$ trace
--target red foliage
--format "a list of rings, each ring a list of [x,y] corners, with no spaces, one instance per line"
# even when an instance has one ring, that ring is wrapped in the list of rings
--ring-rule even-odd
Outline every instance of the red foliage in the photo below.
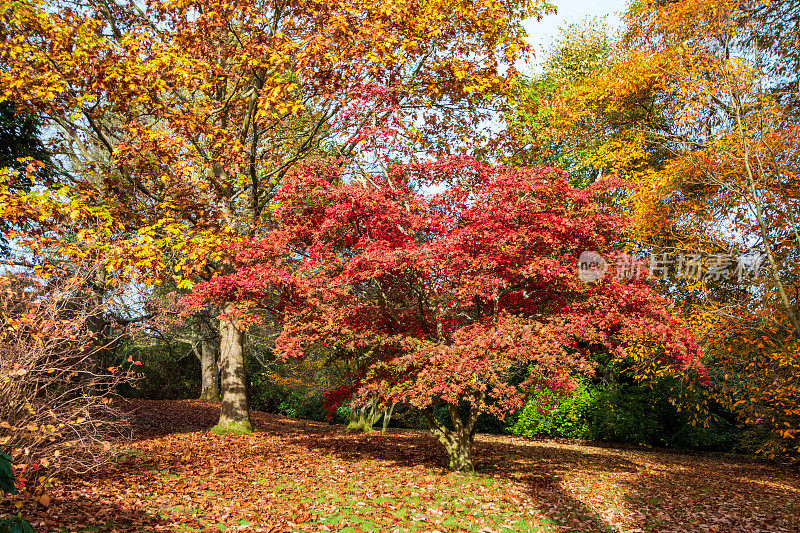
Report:
[[[277,352],[286,357],[300,356],[311,347],[326,346],[335,357],[357,359],[362,371],[360,393],[371,391],[424,409],[440,399],[453,405],[466,400],[481,412],[503,413],[521,406],[531,388],[562,390],[574,387],[576,375],[593,372],[593,353],[604,350],[622,358],[635,352],[637,361],[656,359],[677,369],[693,369],[705,376],[691,333],[676,322],[667,309],[667,303],[642,280],[618,280],[612,267],[600,283],[586,284],[578,278],[576,264],[581,251],[592,250],[613,259],[628,220],[603,205],[600,198],[619,183],[609,181],[582,192],[568,186],[565,172],[551,168],[520,169],[487,166],[468,158],[452,158],[431,163],[397,166],[389,174],[345,182],[337,165],[319,161],[307,164],[287,178],[278,196],[277,227],[264,241],[243,241],[234,252],[241,267],[235,274],[218,277],[194,290],[193,301],[238,301],[241,309],[266,308],[283,316],[284,328],[276,343]]]

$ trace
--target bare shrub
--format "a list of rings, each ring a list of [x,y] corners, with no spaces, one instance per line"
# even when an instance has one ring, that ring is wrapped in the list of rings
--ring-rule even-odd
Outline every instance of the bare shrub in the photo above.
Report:
[[[71,265],[69,273],[64,269],[53,273],[45,279],[24,275],[7,275],[0,278],[0,422],[0,445],[11,447],[15,463],[19,466],[37,469],[44,467],[49,475],[89,472],[109,460],[109,441],[127,430],[126,418],[115,398],[117,386],[134,378],[132,360],[120,366],[102,367],[103,355],[119,335],[119,328],[111,328],[105,320],[108,297],[92,290],[92,270]]]

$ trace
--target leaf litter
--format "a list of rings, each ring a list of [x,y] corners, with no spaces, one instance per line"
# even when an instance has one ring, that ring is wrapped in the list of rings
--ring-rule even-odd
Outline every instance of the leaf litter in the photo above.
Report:
[[[135,440],[116,443],[111,451],[116,461],[98,474],[63,480],[50,489],[48,505],[9,496],[0,505],[0,512],[17,514],[17,508],[41,532],[157,532],[178,531],[211,533],[244,531],[261,532],[470,531],[483,533],[587,531],[632,532],[800,532],[800,476],[795,468],[739,457],[556,440],[530,440],[518,437],[479,434],[476,439],[476,475],[449,474],[444,452],[433,438],[421,431],[391,430],[385,434],[347,434],[338,426],[252,411],[255,434],[243,436],[216,436],[207,430],[217,422],[219,405],[212,402],[131,400],[127,403],[134,412]]]

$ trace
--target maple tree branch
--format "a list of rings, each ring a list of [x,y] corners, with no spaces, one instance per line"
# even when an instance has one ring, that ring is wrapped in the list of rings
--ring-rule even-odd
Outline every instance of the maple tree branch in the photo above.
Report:
[[[116,41],[120,42],[123,38],[123,36],[119,29],[118,30],[117,24],[110,7],[106,0],[100,0],[100,5],[102,6],[100,10],[110,27],[113,35]]]
[[[433,413],[433,408],[430,406],[420,410],[420,411],[425,419],[431,431],[438,436],[442,437],[446,437],[450,434],[450,430],[440,424],[436,419]]]

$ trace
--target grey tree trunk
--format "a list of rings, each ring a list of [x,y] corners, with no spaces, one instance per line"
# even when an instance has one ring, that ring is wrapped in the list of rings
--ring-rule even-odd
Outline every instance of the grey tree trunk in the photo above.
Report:
[[[394,409],[396,405],[396,402],[394,402],[384,410],[382,428],[382,433],[386,432],[393,413]]]
[[[86,327],[92,335],[91,346],[88,352],[88,372],[85,376],[86,381],[95,381],[92,375],[108,365],[103,364],[107,359],[110,347],[109,336],[109,323],[104,311],[107,286],[107,270],[103,267],[99,267],[91,274],[91,278],[87,280],[86,299]],[[96,382],[89,387],[90,394],[99,395],[105,392]]]
[[[217,362],[217,347],[216,338],[211,328],[205,321],[201,319],[200,326],[200,353],[201,375],[201,390],[200,399],[216,401],[220,399],[220,391],[219,368]]]
[[[477,419],[479,414],[478,409],[473,406],[470,407],[470,412],[466,421],[462,420],[457,405],[447,404],[448,412],[454,429],[451,430],[438,422],[433,414],[433,409],[430,407],[422,411],[431,432],[444,447],[448,455],[448,466],[451,471],[466,472],[475,472],[472,454]]]
[[[374,425],[383,414],[378,410],[379,402],[378,397],[373,397],[365,404],[357,408],[351,406],[350,419],[349,423],[346,429],[348,431],[356,431],[371,432]]]
[[[92,343],[96,349],[92,350],[95,369],[99,368],[101,352],[107,347],[107,342],[108,324],[102,312],[106,291],[107,271],[100,266],[94,273],[91,280],[88,281],[88,312],[86,320],[87,329],[92,333],[93,339]]]
[[[358,423],[360,408],[357,408],[351,405],[349,415],[349,422],[346,431],[356,431],[360,429],[359,423]]]
[[[244,341],[244,333],[240,331],[233,320],[227,318],[220,321],[220,354],[222,399],[219,423],[213,430],[218,433],[252,433],[252,427],[249,417],[249,409],[246,370],[245,372],[243,347]],[[230,306],[225,309],[226,314],[231,311]]]

